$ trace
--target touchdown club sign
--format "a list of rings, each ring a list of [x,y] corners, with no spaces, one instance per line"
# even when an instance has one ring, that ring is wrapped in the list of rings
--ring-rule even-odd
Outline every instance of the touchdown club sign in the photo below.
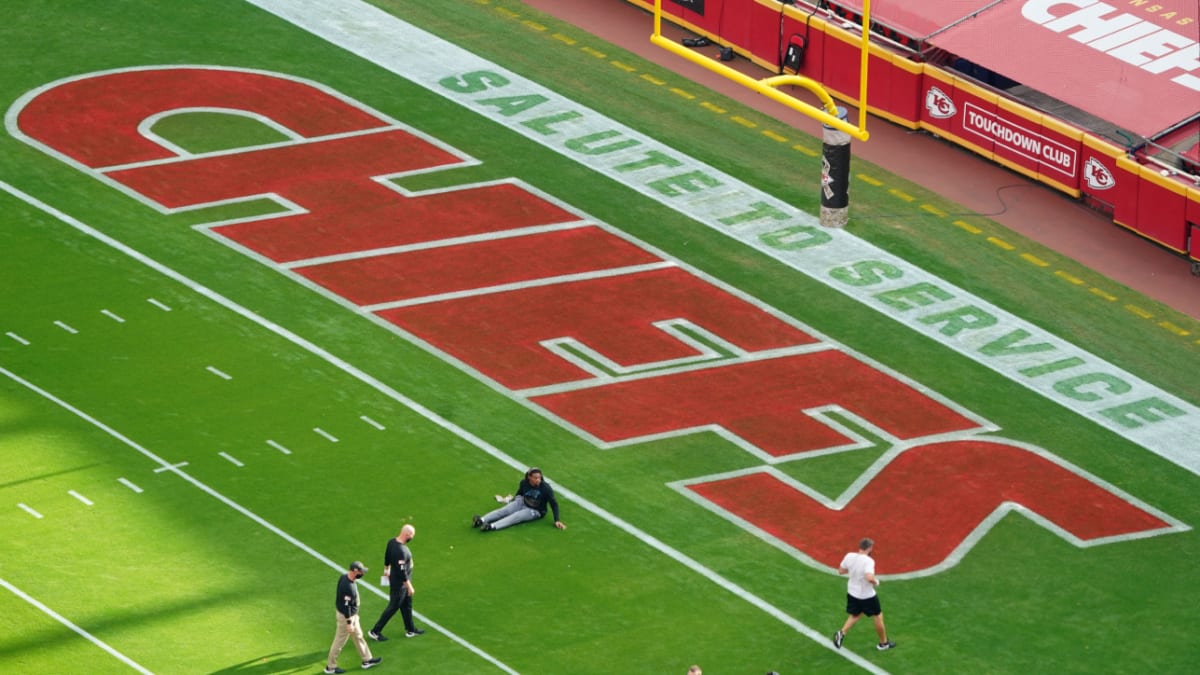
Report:
[[[962,129],[965,134],[971,134],[1019,156],[1025,157],[1071,180],[1075,179],[1079,170],[1079,155],[1078,150],[1059,142],[1025,126],[1026,120],[1017,121],[969,102],[965,102],[959,111],[952,98],[936,87],[930,87],[926,92],[924,103],[928,115],[935,119],[948,119],[959,115]]]

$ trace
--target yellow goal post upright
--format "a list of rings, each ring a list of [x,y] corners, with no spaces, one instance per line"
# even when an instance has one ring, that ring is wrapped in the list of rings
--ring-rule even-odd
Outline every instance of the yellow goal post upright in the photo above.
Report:
[[[860,86],[858,106],[858,126],[852,125],[840,116],[838,108],[829,94],[819,82],[800,75],[777,75],[757,80],[719,62],[676,43],[661,35],[662,9],[662,0],[654,0],[654,29],[651,39],[652,43],[823,123],[826,127],[830,127],[859,140],[866,141],[869,137],[866,127],[867,103],[867,81],[869,54],[870,0],[863,0],[863,5],[860,42]],[[785,85],[798,86],[814,94],[821,101],[821,108],[780,91],[776,88]]]

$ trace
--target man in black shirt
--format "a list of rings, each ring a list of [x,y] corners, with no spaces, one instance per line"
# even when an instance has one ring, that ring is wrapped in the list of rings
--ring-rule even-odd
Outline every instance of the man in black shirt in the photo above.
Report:
[[[355,582],[364,576],[367,569],[361,562],[355,561],[349,567],[348,572],[339,578],[335,600],[337,631],[329,653],[324,673],[332,675],[346,672],[337,666],[337,660],[347,640],[353,638],[354,644],[362,661],[362,668],[367,669],[379,664],[382,657],[373,657],[364,639],[358,617],[359,603],[358,589]]]
[[[424,630],[417,628],[413,620],[412,599],[414,592],[411,580],[413,567],[412,553],[406,544],[415,537],[415,528],[411,525],[406,524],[402,528],[398,536],[388,541],[385,552],[385,564],[384,581],[389,587],[389,603],[373,627],[368,634],[373,640],[386,641],[387,637],[383,635],[383,629],[397,610],[401,612],[406,631],[406,637],[413,637],[423,634]]]
[[[559,508],[552,486],[544,479],[540,468],[533,467],[528,470],[520,482],[516,494],[506,497],[496,496],[497,500],[505,502],[505,505],[482,516],[477,515],[473,516],[473,527],[477,527],[484,531],[500,530],[510,526],[544,517],[549,506],[553,513],[555,528],[566,530],[566,526],[560,519]]]

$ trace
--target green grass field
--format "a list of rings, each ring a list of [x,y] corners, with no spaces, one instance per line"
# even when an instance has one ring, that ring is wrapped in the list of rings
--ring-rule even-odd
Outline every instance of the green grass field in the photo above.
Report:
[[[278,211],[265,199],[164,213],[14,136],[11,115],[0,153],[0,673],[319,673],[333,633],[329,611],[339,570],[356,558],[381,571],[384,544],[405,522],[415,524],[415,606],[425,637],[371,645],[385,673],[682,673],[695,662],[708,673],[1186,673],[1198,658],[1187,591],[1200,552],[1198,475],[981,364],[775,258],[528,137],[528,128],[506,125],[388,70],[374,54],[352,53],[247,2],[185,3],[64,1],[10,8],[1,29],[0,102],[7,111],[31,92],[58,80],[106,70],[184,65],[261,70],[319,83],[477,159],[475,164],[397,178],[403,190],[421,191],[514,178],[559,201],[988,421],[995,436],[1048,451],[1177,523],[1176,532],[1080,547],[1016,513],[1002,518],[953,565],[931,574],[888,579],[889,533],[905,515],[900,504],[872,503],[874,531],[846,531],[839,555],[865,534],[877,538],[881,593],[895,652],[876,653],[868,623],[857,626],[839,652],[827,640],[843,619],[844,580],[686,497],[675,482],[760,467],[763,461],[710,430],[603,447],[503,386],[374,317],[292,278],[193,227]],[[1200,324],[895,175],[855,159],[850,234],[1193,406],[1200,406]],[[819,209],[820,140],[752,111],[512,0],[380,1],[373,5],[807,213]],[[483,536],[468,524],[533,464],[561,489],[565,533],[542,522]],[[164,119],[152,131],[194,154],[280,141],[280,133],[242,118],[201,111]],[[828,497],[841,495],[890,448],[877,436],[866,448],[778,463],[776,470]],[[364,622],[373,622],[387,596],[364,588]],[[1176,451],[1196,456],[1196,437],[1176,437]],[[99,121],[88,117],[70,131],[87,135]],[[393,43],[402,56],[422,52],[419,44]],[[348,646],[340,665],[357,669],[358,658]]]

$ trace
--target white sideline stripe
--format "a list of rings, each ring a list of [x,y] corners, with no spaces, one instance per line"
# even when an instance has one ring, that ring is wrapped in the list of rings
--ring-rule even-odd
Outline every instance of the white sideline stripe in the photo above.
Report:
[[[216,368],[212,366],[207,366],[206,370],[215,375],[227,381],[232,379],[233,377]]]
[[[227,453],[223,451],[218,453],[221,457],[238,467],[244,467],[245,464]]]
[[[64,322],[60,320],[56,320],[53,325],[55,325],[71,334],[78,334],[79,331]]]
[[[140,493],[144,492],[144,490],[129,480],[121,476],[117,481],[127,487],[136,493]]]
[[[296,345],[403,405],[432,423],[470,443],[494,458],[521,472],[527,469],[526,465],[464,429],[441,417],[372,376],[302,337],[258,315],[218,293],[117,240],[0,180],[0,188],[82,232],[91,236],[223,307]],[[578,499],[587,510],[628,532],[644,543],[662,552],[727,591],[733,592],[742,599],[830,649],[835,649],[827,637],[786,614],[765,600],[754,595],[691,558],[600,508],[556,483],[559,490]],[[887,672],[863,658],[846,650],[834,651],[869,672],[882,674]],[[456,641],[509,672],[508,668],[455,636]],[[197,481],[167,464],[154,471],[170,470],[201,486]],[[10,377],[16,377],[1,366],[0,371]],[[245,509],[230,502],[238,511]],[[280,535],[292,540],[290,536],[279,531]],[[331,566],[340,568],[322,556]],[[148,452],[135,445],[141,451],[149,456]],[[383,598],[382,593],[368,585]],[[247,511],[247,515],[260,520]],[[264,522],[273,531],[278,531]]]
[[[84,504],[88,506],[92,506],[95,504],[86,497],[74,490],[69,490],[67,493]]]
[[[148,298],[146,301],[164,311],[172,311],[171,307],[153,298]]]
[[[29,381],[0,366],[0,373],[89,423],[118,441],[135,450],[159,466],[154,472],[169,471],[196,488],[251,520],[332,569],[338,571],[344,571],[344,566],[332,560],[263,518],[195,478],[180,470],[178,465],[173,465],[118,431]],[[516,671],[419,612],[413,612],[424,623],[471,652],[507,673],[519,675]],[[388,599],[389,594],[363,580],[362,585],[381,598]]]
[[[359,418],[369,425],[379,430],[385,430],[385,427],[371,418],[364,415]]]
[[[153,673],[75,624],[0,577],[0,585],[7,589],[15,595],[41,611],[138,672],[148,675],[153,675]]]
[[[313,431],[319,435],[325,438],[331,442],[335,443],[340,442],[338,438],[320,428],[313,428]]]
[[[30,345],[31,343],[15,333],[10,331],[6,333],[7,336],[19,343],[26,346]]]
[[[292,454],[292,451],[280,444],[272,440],[267,440],[266,444],[276,449],[282,453],[286,455]]]
[[[40,513],[27,505],[23,503],[18,503],[17,506],[29,514],[38,519],[42,519],[44,516]]]
[[[101,313],[119,323],[125,323],[125,319],[118,315],[107,309],[102,309]]]

